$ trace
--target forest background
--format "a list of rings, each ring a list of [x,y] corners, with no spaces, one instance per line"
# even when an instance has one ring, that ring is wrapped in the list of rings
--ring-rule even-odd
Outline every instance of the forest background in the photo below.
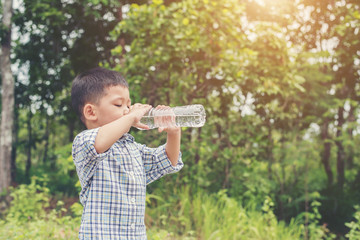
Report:
[[[207,122],[203,128],[184,128],[181,149],[185,165],[183,170],[148,186],[146,222],[150,239],[360,239],[360,112],[360,2],[356,0],[146,0],[18,0],[14,2],[10,27],[4,22],[9,13],[5,0],[0,7],[2,55],[10,48],[14,95],[5,83],[5,60],[2,61],[2,120],[10,106],[13,118],[11,129],[11,157],[0,159],[0,176],[9,178],[10,188],[2,181],[0,211],[0,239],[75,239],[79,228],[82,208],[78,201],[80,187],[71,155],[72,139],[84,128],[71,109],[70,98],[71,80],[80,72],[93,67],[101,66],[121,72],[129,82],[132,102],[171,105],[203,104],[206,110]],[[139,131],[133,128],[131,132],[138,141],[153,147],[165,142],[165,136],[155,131]],[[6,129],[2,128],[2,140]]]

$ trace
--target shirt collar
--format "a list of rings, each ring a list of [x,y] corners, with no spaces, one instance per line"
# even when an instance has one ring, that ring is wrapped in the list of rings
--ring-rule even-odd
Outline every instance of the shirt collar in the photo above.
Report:
[[[131,134],[127,133],[125,134],[118,140],[123,141],[134,142],[134,138]]]

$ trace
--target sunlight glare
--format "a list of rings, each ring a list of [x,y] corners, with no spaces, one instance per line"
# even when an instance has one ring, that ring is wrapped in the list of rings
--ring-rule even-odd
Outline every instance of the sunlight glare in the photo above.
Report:
[[[277,5],[282,4],[280,3],[286,1],[284,0],[255,0],[255,2],[262,6],[266,6]]]

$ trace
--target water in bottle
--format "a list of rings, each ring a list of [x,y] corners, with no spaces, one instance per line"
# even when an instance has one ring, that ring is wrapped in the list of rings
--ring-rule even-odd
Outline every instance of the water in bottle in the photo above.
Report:
[[[169,127],[173,126],[182,127],[202,127],[205,123],[206,119],[206,115],[205,110],[203,106],[199,104],[194,105],[180,106],[167,109],[157,109],[153,108],[141,118],[140,123],[147,125],[151,129],[161,127]]]

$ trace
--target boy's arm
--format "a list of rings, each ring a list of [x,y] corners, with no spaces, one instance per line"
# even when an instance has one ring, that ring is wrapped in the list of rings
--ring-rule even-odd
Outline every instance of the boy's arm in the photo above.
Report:
[[[104,125],[99,128],[95,141],[94,146],[97,153],[102,153],[106,151],[121,137],[130,130],[131,126],[136,126],[140,127],[144,129],[149,129],[148,126],[139,123],[141,118],[151,107],[150,105],[136,104],[131,108],[129,113],[114,121]]]
[[[169,127],[164,128],[162,127],[158,128],[159,132],[163,131],[167,132],[167,140],[165,148],[166,153],[168,157],[171,162],[172,166],[176,166],[177,165],[180,151],[181,135],[181,129],[180,127],[176,127],[175,120],[175,115],[171,116],[167,116],[162,118],[156,119],[155,117],[155,121],[159,121],[164,123],[168,123]],[[156,109],[160,109],[167,110],[172,109],[168,106],[160,105],[156,107]]]
[[[165,148],[166,153],[168,157],[172,164],[172,166],[176,166],[177,165],[180,151],[181,133],[181,129],[178,127],[174,127],[172,128],[168,128],[163,130],[167,132],[167,140]]]

